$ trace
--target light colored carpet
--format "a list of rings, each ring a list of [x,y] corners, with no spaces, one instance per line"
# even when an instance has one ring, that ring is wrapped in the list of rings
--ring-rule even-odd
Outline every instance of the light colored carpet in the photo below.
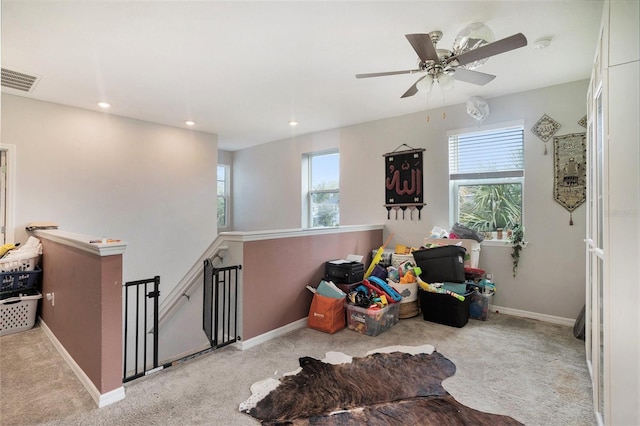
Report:
[[[238,411],[239,405],[249,397],[251,384],[270,376],[276,378],[298,367],[298,358],[304,356],[323,358],[327,352],[337,351],[363,357],[367,351],[385,346],[430,344],[456,364],[456,374],[443,382],[444,388],[461,403],[481,411],[507,415],[528,425],[596,425],[591,402],[591,388],[584,352],[584,342],[573,337],[571,328],[527,319],[492,313],[487,321],[470,320],[466,326],[460,329],[424,321],[419,317],[404,320],[375,338],[346,329],[332,335],[309,329],[301,329],[244,351],[229,346],[125,385],[127,399],[99,410],[39,327],[0,338],[0,425],[257,425],[258,421]]]

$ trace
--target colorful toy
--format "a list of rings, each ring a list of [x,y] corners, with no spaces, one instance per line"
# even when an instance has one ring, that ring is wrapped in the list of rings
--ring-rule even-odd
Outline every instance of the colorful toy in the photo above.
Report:
[[[1,246],[0,247],[0,258],[10,251],[16,248],[20,245],[20,243],[16,244],[10,243],[8,243]]]
[[[392,266],[391,266],[387,268],[387,274],[388,274],[387,278],[392,281],[397,282],[399,282],[400,278],[400,276],[397,268]]]
[[[402,296],[394,289],[381,279],[377,277],[370,277],[369,280],[373,285],[377,287],[390,299],[394,302],[399,302],[402,300]]]
[[[465,301],[465,297],[449,290],[438,288],[430,284],[425,282],[418,277],[418,284],[420,288],[426,291],[443,294],[447,294],[461,301]]]
[[[365,279],[369,277],[373,271],[374,267],[379,263],[382,257],[382,255],[386,246],[394,235],[392,232],[391,234],[386,241],[378,250],[373,258],[371,263],[366,272],[364,276]]]
[[[403,284],[407,284],[416,282],[417,281],[416,277],[417,278],[414,274],[412,270],[410,270],[400,279],[399,283]]]

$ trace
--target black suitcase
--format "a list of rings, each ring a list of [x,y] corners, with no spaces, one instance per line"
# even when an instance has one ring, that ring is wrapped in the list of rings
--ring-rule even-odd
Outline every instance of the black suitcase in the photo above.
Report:
[[[339,260],[326,262],[325,267],[325,280],[333,281],[335,283],[342,283],[346,284],[359,282],[363,280],[364,276],[364,264],[359,262],[350,262]]]

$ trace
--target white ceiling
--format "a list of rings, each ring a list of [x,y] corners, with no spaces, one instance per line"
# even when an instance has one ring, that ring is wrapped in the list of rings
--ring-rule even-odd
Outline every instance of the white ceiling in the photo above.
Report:
[[[549,1],[321,1],[253,1],[172,1],[2,1],[2,67],[42,77],[33,92],[22,96],[97,111],[96,101],[105,100],[113,105],[107,113],[185,128],[184,120],[195,120],[194,130],[218,134],[220,149],[233,150],[297,135],[464,102],[471,96],[491,97],[589,78],[599,30],[602,2],[589,0]],[[498,76],[484,87],[457,81],[454,88],[444,93],[437,88],[428,96],[421,92],[410,98],[399,98],[419,78],[415,75],[399,75],[357,80],[354,74],[416,68],[417,56],[403,35],[440,30],[445,34],[438,47],[450,49],[458,31],[473,22],[483,22],[493,30],[497,40],[522,31],[530,43],[525,47],[493,57],[478,70]],[[537,51],[532,44],[541,37],[552,37],[551,47]],[[296,128],[289,127],[288,120],[300,121]],[[21,94],[3,87],[3,92]]]

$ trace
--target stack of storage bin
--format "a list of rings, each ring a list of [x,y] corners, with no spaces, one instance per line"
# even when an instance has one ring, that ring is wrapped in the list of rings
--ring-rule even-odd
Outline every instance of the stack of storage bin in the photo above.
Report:
[[[9,257],[0,260],[0,336],[24,331],[32,328],[35,323],[38,301],[43,296],[35,289],[42,272],[37,264],[41,250],[39,243],[36,238],[36,242],[30,240],[29,249],[22,252],[17,251]]]
[[[468,323],[470,304],[472,292],[466,292],[464,261],[466,256],[466,250],[463,246],[451,245],[446,245],[438,247],[425,249],[413,252],[416,263],[422,270],[421,279],[429,284],[436,283],[446,283],[449,287],[444,289],[461,295],[463,301],[448,294],[436,293],[420,290],[420,304],[424,320],[460,328]]]

